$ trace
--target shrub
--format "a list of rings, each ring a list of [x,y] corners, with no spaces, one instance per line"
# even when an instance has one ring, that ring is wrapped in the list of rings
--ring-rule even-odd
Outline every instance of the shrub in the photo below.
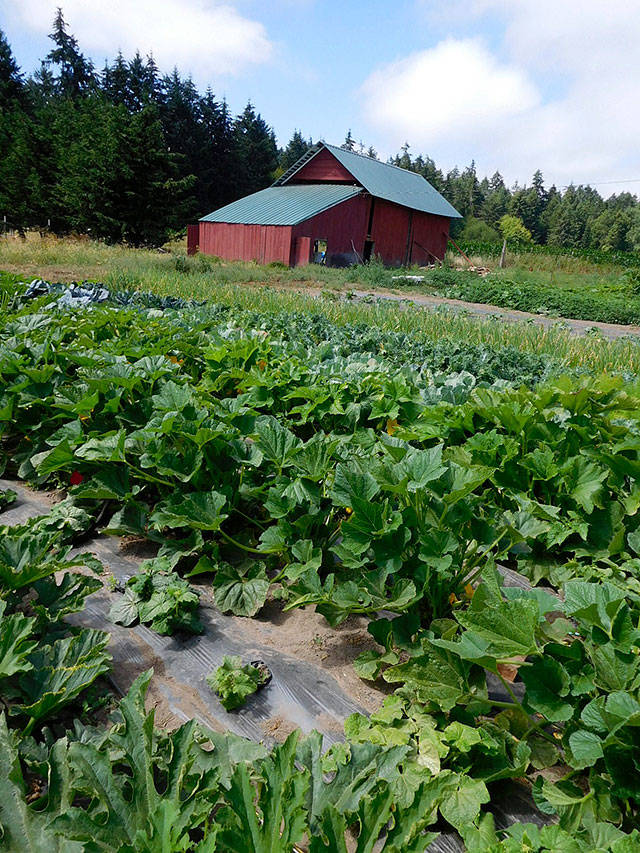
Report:
[[[525,245],[533,242],[531,233],[525,226],[521,219],[515,216],[509,215],[504,215],[499,222],[500,231],[504,239],[511,245]]]

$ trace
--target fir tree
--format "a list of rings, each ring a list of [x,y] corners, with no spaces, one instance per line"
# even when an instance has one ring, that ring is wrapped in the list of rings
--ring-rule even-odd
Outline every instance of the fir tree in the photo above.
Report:
[[[298,161],[306,152],[312,144],[312,140],[306,141],[299,130],[295,130],[286,147],[282,151],[279,158],[279,169],[283,173]]]
[[[129,97],[129,71],[128,66],[121,52],[119,51],[115,60],[111,67],[107,64],[102,74],[101,82],[103,90],[110,101],[115,104],[124,104],[128,105]]]
[[[354,151],[355,147],[355,141],[353,137],[350,129],[349,129],[343,143],[340,147],[345,150],[350,151]]]
[[[75,98],[91,89],[95,84],[95,80],[92,63],[79,51],[78,42],[72,35],[67,32],[67,26],[63,16],[62,9],[58,7],[54,21],[53,31],[49,36],[55,46],[46,57],[45,62],[48,66],[56,66],[58,70],[56,84],[58,93],[67,97]]]
[[[237,158],[237,198],[267,187],[272,182],[278,163],[275,135],[261,116],[256,113],[253,104],[249,101],[243,112],[237,119],[234,126],[235,147]]]
[[[24,80],[5,35],[0,29],[0,110],[5,110],[14,105],[24,105],[26,94]]]

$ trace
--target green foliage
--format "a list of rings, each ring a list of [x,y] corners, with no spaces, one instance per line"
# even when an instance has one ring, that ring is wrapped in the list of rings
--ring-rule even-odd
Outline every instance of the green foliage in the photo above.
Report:
[[[207,676],[207,683],[218,695],[225,710],[230,711],[242,706],[248,697],[265,684],[268,677],[262,669],[252,664],[243,664],[240,656],[225,656],[222,664],[215,672]]]
[[[626,296],[622,293],[594,293],[555,286],[551,284],[512,278],[495,273],[483,278],[465,271],[435,270],[428,273],[424,286],[441,295],[470,301],[496,305],[505,308],[547,315],[620,324],[632,324],[640,322],[640,299],[634,294]]]
[[[384,680],[405,685],[369,719],[358,715],[349,718],[345,731],[351,739],[388,745],[405,744],[412,748],[413,761],[434,773],[463,767],[472,777],[490,781],[564,763],[572,770],[562,782],[536,781],[536,802],[544,812],[559,815],[561,828],[573,832],[593,819],[618,822],[624,811],[635,814],[640,806],[640,795],[633,769],[638,750],[634,729],[640,719],[638,654],[640,635],[636,629],[638,610],[637,598],[630,605],[623,590],[609,584],[572,580],[564,587],[564,603],[545,592],[500,587],[497,573],[490,571],[476,591],[468,608],[454,613],[456,623],[443,624],[419,635],[408,651],[410,659],[385,669]],[[518,694],[505,678],[506,667],[517,669],[525,692]],[[487,683],[487,672],[495,675],[504,686],[507,697],[498,699]]]
[[[567,840],[621,849],[638,825],[637,724],[640,717],[639,564],[640,448],[637,385],[620,377],[576,375],[536,383],[535,364],[527,384],[504,381],[507,368],[517,375],[524,362],[491,363],[483,380],[470,373],[434,377],[423,341],[358,327],[338,330],[321,317],[229,312],[220,306],[178,308],[129,298],[69,315],[52,308],[52,294],[28,305],[18,299],[2,319],[0,427],[9,474],[70,488],[71,496],[42,518],[1,532],[0,551],[3,588],[0,622],[0,677],[16,732],[2,746],[19,824],[34,816],[36,831],[100,849],[245,849],[249,832],[254,850],[289,849],[306,836],[311,850],[344,850],[350,837],[359,850],[424,850],[438,821],[456,827],[476,849],[515,849],[523,838],[541,850]],[[67,628],[62,615],[79,608],[97,582],[54,574],[88,558],[69,559],[68,546],[95,525],[97,518],[111,531],[150,537],[159,551],[128,584],[112,615],[126,625],[138,619],[163,632],[196,626],[198,595],[178,573],[211,577],[214,600],[226,613],[254,616],[271,593],[289,608],[313,605],[335,626],[352,614],[366,615],[379,650],[361,655],[356,671],[399,687],[370,718],[356,715],[347,722],[348,741],[322,756],[320,736],[292,740],[270,752],[193,728],[160,735],[142,709],[145,679],[123,703],[115,729],[71,735],[54,745],[42,722],[59,732],[80,694],[108,667],[104,634]],[[560,823],[541,836],[526,826],[499,833],[483,818],[498,780],[529,778],[553,768],[531,786],[539,809]],[[209,680],[227,707],[239,707],[265,675],[230,658]],[[59,796],[23,804],[25,771],[45,779],[55,767],[66,776]],[[502,588],[497,563],[530,579],[534,589]],[[13,758],[19,736],[23,766]]]
[[[500,232],[502,236],[509,244],[519,246],[532,242],[532,236],[530,231],[525,226],[521,219],[515,216],[505,214],[499,221]]]
[[[109,635],[102,631],[84,630],[77,635],[55,641],[52,645],[41,646],[29,655],[30,669],[20,677],[19,685],[23,701],[12,706],[10,713],[30,718],[28,729],[45,717],[57,714],[61,708],[73,700],[100,675],[108,671],[111,658],[106,649]]]
[[[26,618],[23,614],[17,613],[5,615],[6,603],[0,600],[0,680],[16,674],[33,668],[33,663],[29,659],[29,655],[37,645],[36,640],[32,638],[32,630],[35,619]]]
[[[165,556],[157,559],[145,561],[141,566],[141,571],[127,580],[123,597],[112,605],[109,616],[112,621],[128,627],[138,621],[149,626],[153,630],[160,634],[171,634],[181,631],[192,633],[201,633],[203,629],[197,614],[199,601],[199,595],[190,584],[170,569],[170,562]]]
[[[500,239],[500,233],[495,229],[482,220],[477,218],[467,218],[464,223],[464,227],[456,238],[457,241],[463,241],[466,243],[470,241],[476,241],[492,243]]]
[[[264,563],[246,563],[238,568],[225,563],[218,567],[213,581],[214,591],[214,597],[216,605],[223,613],[230,612],[237,616],[243,616],[252,617],[261,609],[265,602],[270,585],[270,581],[266,573]]]
[[[0,490],[0,513],[15,502],[17,498],[17,493],[11,489]]]

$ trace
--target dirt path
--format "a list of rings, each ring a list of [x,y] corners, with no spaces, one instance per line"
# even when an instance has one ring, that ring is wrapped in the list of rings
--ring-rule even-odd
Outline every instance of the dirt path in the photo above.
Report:
[[[389,291],[365,291],[355,290],[355,294],[360,298],[375,296],[393,301],[408,300],[419,306],[430,307],[446,306],[457,312],[466,312],[487,318],[498,316],[510,322],[532,321],[547,329],[560,323],[567,325],[570,331],[577,335],[583,335],[595,327],[605,338],[614,339],[631,335],[640,335],[640,325],[621,325],[595,321],[546,316],[482,303],[470,302],[449,298],[416,293],[400,294]]]
[[[594,321],[547,316],[493,305],[407,291],[399,291],[384,289],[367,290],[344,287],[335,290],[336,293],[350,293],[358,299],[379,299],[394,302],[409,302],[419,307],[435,308],[444,306],[457,313],[465,313],[486,319],[498,317],[508,322],[532,321],[544,328],[552,328],[562,323],[573,335],[582,336],[594,328],[604,337],[611,340],[629,336],[640,336],[640,325],[623,325]],[[321,296],[327,289],[319,287],[315,282],[308,285],[295,283],[287,284],[280,282],[277,287],[289,292],[292,290],[314,296]],[[250,283],[258,287],[262,283]]]

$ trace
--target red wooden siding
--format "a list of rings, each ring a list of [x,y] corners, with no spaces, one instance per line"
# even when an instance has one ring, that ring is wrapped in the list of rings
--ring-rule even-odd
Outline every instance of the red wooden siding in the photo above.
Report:
[[[371,235],[374,242],[373,253],[389,265],[401,265],[415,263],[421,265],[433,262],[434,258],[443,259],[445,254],[449,228],[448,218],[411,210],[407,208],[376,198]]]
[[[291,266],[297,266],[306,265],[311,262],[312,243],[310,237],[306,236],[297,236],[292,241]]]
[[[432,263],[435,257],[442,260],[445,255],[449,231],[449,218],[425,213],[413,212],[412,244],[409,262],[421,265]]]
[[[362,253],[366,229],[369,206],[369,198],[363,195],[359,195],[327,210],[293,227],[292,232],[293,240],[305,236],[311,238],[311,244],[315,240],[327,240],[327,263],[340,265],[357,262]],[[296,264],[293,257],[291,262]]]
[[[294,176],[288,183],[308,182],[315,183],[323,182],[338,183],[357,183],[353,177],[338,161],[328,150],[322,149],[319,153],[304,165]]]
[[[199,232],[199,250],[205,254],[216,255],[226,260],[256,261],[260,263],[280,262],[295,266],[309,263],[315,240],[327,240],[327,264],[341,266],[358,262],[362,259],[372,199],[364,193],[331,208],[295,226],[271,226],[201,222]],[[434,258],[444,259],[449,231],[449,218],[420,212],[380,199],[375,199],[371,233],[374,256],[379,256],[385,264],[398,266],[413,263],[423,265],[433,262]],[[190,230],[188,234],[189,252],[194,244],[195,237]]]
[[[404,207],[376,198],[375,203],[371,235],[374,242],[373,252],[375,256],[380,256],[385,263],[391,265],[401,265],[405,263],[410,217],[411,211]]]
[[[277,260],[288,265],[290,261],[291,249],[291,226],[270,226],[201,222],[199,240],[200,251],[206,254],[218,256],[226,260],[256,261],[260,263],[269,263]]]
[[[187,225],[187,255],[195,255],[198,249],[199,237],[199,224]]]

